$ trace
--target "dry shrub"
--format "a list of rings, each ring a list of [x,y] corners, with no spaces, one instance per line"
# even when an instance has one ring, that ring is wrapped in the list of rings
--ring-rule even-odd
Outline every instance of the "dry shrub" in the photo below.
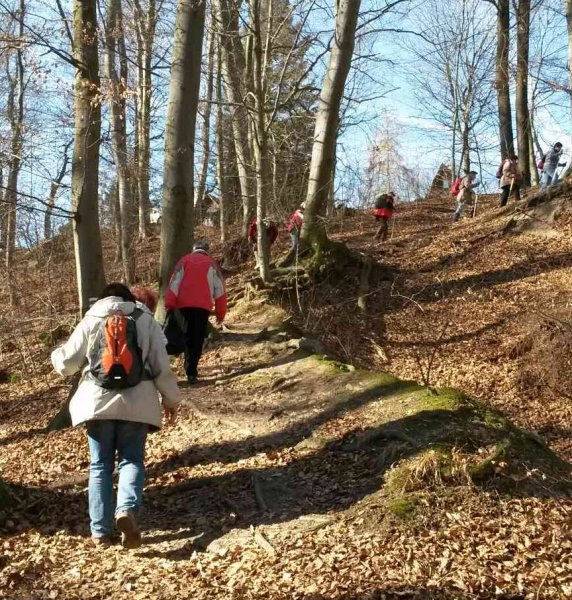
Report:
[[[572,308],[562,308],[552,313],[539,313],[531,324],[529,333],[519,345],[518,352],[521,361],[520,384],[522,390],[540,397],[553,396],[571,398],[572,378]]]
[[[393,469],[389,471],[386,477],[386,482],[388,486],[396,488],[402,493],[410,492],[435,486],[452,485],[470,485],[472,481],[470,474],[470,457],[457,448],[433,448],[403,462]]]

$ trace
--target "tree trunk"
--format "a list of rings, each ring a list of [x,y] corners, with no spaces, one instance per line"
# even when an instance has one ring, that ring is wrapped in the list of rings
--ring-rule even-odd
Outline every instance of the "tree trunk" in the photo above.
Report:
[[[217,161],[217,176],[220,200],[219,201],[220,211],[219,215],[220,219],[220,235],[221,243],[225,243],[227,239],[228,221],[228,208],[229,204],[228,189],[228,183],[226,173],[226,161],[223,111],[222,102],[223,102],[222,81],[221,45],[217,42],[217,62],[216,95],[217,102],[216,129]]]
[[[81,315],[85,313],[89,307],[89,298],[98,296],[105,283],[98,209],[98,178],[101,119],[99,96],[100,86],[96,10],[97,0],[74,0],[74,57],[78,65],[76,73],[74,98],[75,120],[71,191],[72,195],[72,208],[74,213],[73,228],[77,281]]]
[[[530,166],[530,146],[529,142],[530,128],[528,109],[528,79],[529,55],[530,9],[530,0],[519,0],[517,7],[517,58],[516,91],[515,101],[516,105],[516,112],[519,166],[524,186],[530,186],[531,181]]]
[[[106,67],[108,82],[112,148],[116,170],[118,184],[120,215],[120,237],[123,273],[124,280],[128,286],[135,282],[135,264],[131,247],[133,223],[132,219],[133,202],[128,160],[126,124],[126,86],[128,78],[127,67],[125,60],[124,44],[121,39],[123,35],[123,21],[120,0],[109,0],[105,32],[106,38]],[[119,54],[120,60],[120,73],[117,72],[116,58]]]
[[[70,140],[64,148],[64,155],[62,165],[55,179],[51,181],[50,190],[47,202],[47,208],[44,217],[44,239],[51,239],[52,235],[53,235],[51,217],[55,204],[56,196],[62,181],[66,174],[69,163],[69,156],[68,152],[74,140]]]
[[[12,274],[16,244],[17,207],[18,203],[18,182],[21,165],[21,155],[23,143],[24,111],[24,95],[25,91],[23,53],[21,45],[18,45],[15,57],[15,73],[12,77],[9,71],[9,61],[7,66],[9,85],[7,112],[11,133],[9,168],[7,180],[7,187],[4,199],[6,207],[5,263],[8,279],[9,299],[11,307],[17,304]],[[25,9],[24,0],[20,0],[19,9],[19,39],[24,41],[24,29]]]
[[[198,220],[200,221],[202,217],[200,213],[203,203],[202,201],[204,196],[210,159],[210,132],[211,110],[214,82],[214,64],[215,36],[214,31],[212,27],[208,35],[207,56],[207,84],[205,104],[203,119],[203,154],[196,195],[194,200],[195,210],[199,210]]]
[[[249,0],[250,18],[249,28],[251,32],[250,84],[251,92],[254,102],[249,111],[253,133],[253,151],[256,181],[256,205],[258,266],[262,280],[266,283],[271,281],[269,261],[269,249],[266,233],[263,221],[266,216],[266,203],[270,190],[270,168],[268,146],[268,137],[265,114],[266,90],[266,63],[264,56],[268,57],[270,53],[272,10],[272,0],[264,0],[266,3],[264,12],[268,21],[268,26],[266,51],[264,52],[261,19],[261,0]]]
[[[137,172],[138,228],[140,238],[144,240],[149,229],[150,196],[149,189],[151,152],[150,151],[150,132],[152,88],[152,55],[157,21],[156,0],[148,0],[146,11],[141,8],[139,0],[135,2],[135,23],[137,39],[138,105],[136,120],[137,146],[136,156]]]
[[[509,0],[498,0],[497,11],[497,44],[496,67],[495,85],[497,92],[498,111],[499,121],[499,130],[501,153],[501,159],[503,160],[508,156],[514,154],[514,144],[512,124],[512,117],[509,82],[510,14],[510,5]]]
[[[107,202],[110,211],[115,245],[114,263],[118,264],[122,261],[121,238],[121,223],[119,197],[119,194],[117,178],[115,178],[110,186],[108,191]]]
[[[567,56],[568,84],[569,88],[568,91],[571,115],[572,120],[572,0],[564,0],[564,6],[567,29],[567,39],[568,49]],[[572,172],[572,161],[570,161],[564,176],[569,176]]]
[[[205,14],[205,0],[179,0],[177,10],[173,46],[172,65],[165,133],[165,143],[162,226],[160,248],[160,284],[161,300],[158,317],[162,318],[164,307],[163,302],[170,275],[177,260],[192,249],[193,240],[194,146],[195,130],[200,84],[200,73]]]
[[[319,254],[329,244],[323,219],[319,218],[324,214],[331,180],[334,170],[334,159],[340,106],[347,77],[350,69],[355,42],[355,35],[361,0],[338,0],[334,38],[328,66],[325,74],[317,111],[305,212],[301,238],[313,248],[314,252]]]
[[[222,46],[223,77],[227,99],[231,106],[233,131],[243,210],[242,235],[246,237],[248,226],[252,213],[252,199],[250,173],[251,165],[251,154],[248,138],[248,120],[244,100],[244,88],[242,79],[245,73],[245,63],[244,50],[240,40],[238,24],[238,11],[229,8],[229,0],[213,0],[213,16]]]

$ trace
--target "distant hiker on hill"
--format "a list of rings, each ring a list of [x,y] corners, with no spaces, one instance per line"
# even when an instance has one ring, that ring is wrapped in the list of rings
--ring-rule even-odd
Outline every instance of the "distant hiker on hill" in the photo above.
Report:
[[[390,193],[381,194],[376,198],[374,214],[376,222],[381,222],[374,236],[375,240],[385,241],[388,233],[388,224],[393,215],[395,202],[395,196],[393,192],[388,192]]]
[[[458,182],[458,190],[456,197],[457,206],[454,215],[454,221],[458,221],[460,218],[465,205],[473,200],[474,194],[473,189],[481,183],[476,179],[477,175],[477,171],[468,171],[470,172]]]
[[[555,184],[557,181],[556,171],[559,166],[565,166],[566,162],[559,162],[561,158],[563,150],[563,145],[558,141],[546,154],[541,161],[542,165],[542,177],[541,188],[545,189],[550,186]]]
[[[169,310],[179,309],[186,322],[185,343],[185,370],[189,384],[196,384],[198,373],[198,364],[202,354],[204,340],[207,334],[208,320],[214,304],[217,323],[222,324],[226,315],[227,301],[224,280],[219,265],[209,254],[209,245],[207,241],[197,241],[194,245],[193,252],[182,257],[178,262],[171,277],[165,297],[165,307]]]
[[[305,202],[303,202],[295,212],[290,215],[289,220],[288,227],[288,231],[291,237],[291,244],[293,250],[297,249],[299,241],[300,231],[302,227],[304,219]]]
[[[277,224],[270,218],[267,217],[263,219],[263,223],[266,233],[266,241],[269,248],[275,243],[279,233]],[[255,217],[251,222],[249,226],[247,235],[249,244],[255,256],[257,265],[258,265],[257,244],[258,223]]]
[[[520,189],[518,167],[518,156],[513,154],[505,159],[502,164],[500,182],[499,184],[502,191],[500,207],[504,207],[508,203],[509,195],[516,196],[516,201],[520,200]]]
[[[55,370],[62,375],[69,376],[82,369],[82,378],[69,406],[73,426],[85,423],[91,457],[88,490],[92,540],[96,546],[110,545],[113,528],[113,519],[122,536],[122,545],[127,548],[140,547],[141,535],[137,522],[137,512],[141,504],[144,480],[144,452],[147,433],[161,428],[161,404],[158,393],[162,395],[162,404],[165,415],[171,419],[175,417],[177,406],[181,400],[176,377],[171,370],[160,326],[149,313],[136,308],[135,299],[127,287],[119,283],[113,283],[104,288],[99,299],[88,311],[65,344],[52,352],[51,359]],[[117,457],[119,474],[116,507],[113,511],[113,473]]]

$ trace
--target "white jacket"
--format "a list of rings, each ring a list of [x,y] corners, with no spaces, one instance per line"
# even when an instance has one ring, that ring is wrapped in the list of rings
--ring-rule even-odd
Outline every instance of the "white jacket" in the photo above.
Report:
[[[96,384],[89,373],[87,358],[99,326],[104,318],[118,309],[127,314],[131,314],[135,308],[135,304],[116,297],[109,297],[98,301],[91,307],[65,344],[52,352],[51,357],[53,366],[60,375],[69,376],[83,368],[82,376],[77,390],[70,402],[70,411],[73,425],[96,419],[114,419],[146,423],[156,428],[161,427],[161,406],[157,392],[161,393],[163,403],[169,407],[175,407],[181,400],[176,377],[170,368],[169,357],[166,351],[162,330],[149,312],[144,311],[136,321],[138,344],[142,351],[142,356],[145,368],[154,379],[142,381],[134,387],[118,390],[107,390]]]

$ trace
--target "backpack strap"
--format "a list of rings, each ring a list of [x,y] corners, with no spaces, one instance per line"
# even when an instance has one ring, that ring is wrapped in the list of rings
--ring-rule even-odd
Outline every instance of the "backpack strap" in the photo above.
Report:
[[[142,309],[136,307],[130,315],[125,315],[129,318],[132,318],[136,325],[138,319],[145,313]],[[141,379],[142,381],[146,381],[153,380],[154,378],[148,369],[146,362],[143,365],[143,373]],[[140,350],[142,348],[138,345]]]

